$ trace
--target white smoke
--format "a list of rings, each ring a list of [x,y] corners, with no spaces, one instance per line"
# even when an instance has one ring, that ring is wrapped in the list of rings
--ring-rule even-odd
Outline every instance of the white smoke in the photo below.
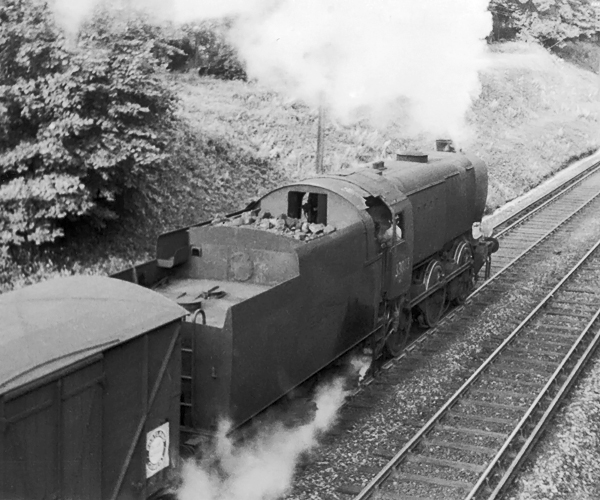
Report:
[[[351,372],[355,372],[358,377],[358,383],[362,382],[365,378],[368,372],[369,368],[371,368],[372,362],[372,355],[371,353],[360,356],[356,356],[350,359],[350,366]]]
[[[292,481],[295,467],[301,455],[316,445],[318,436],[334,424],[337,413],[347,394],[344,388],[344,379],[339,378],[317,390],[314,400],[317,408],[313,420],[308,423],[295,428],[276,426],[265,429],[250,441],[236,446],[227,435],[228,428],[226,424],[221,427],[214,449],[210,455],[199,463],[188,461],[183,467],[183,484],[178,493],[179,500],[269,500],[278,498],[286,492]]]
[[[372,116],[383,116],[401,100],[408,100],[411,117],[417,128],[435,133],[455,135],[463,129],[465,112],[480,92],[478,71],[485,66],[487,48],[484,39],[491,31],[491,16],[487,9],[488,0],[433,0],[417,2],[413,0],[305,0],[281,2],[270,14],[242,20],[233,35],[237,46],[247,64],[249,74],[276,88],[284,90],[312,105],[325,103],[334,116],[347,120],[358,110],[368,110]]]
[[[154,0],[111,0],[111,3],[146,9],[162,19],[178,22],[184,22],[235,14],[237,20],[231,33],[231,39],[246,63],[249,76],[310,105],[326,105],[334,118],[346,120],[356,116],[357,111],[375,118],[393,118],[390,113],[397,112],[399,100],[403,102],[417,131],[424,130],[440,135],[460,136],[464,128],[465,113],[480,91],[478,72],[487,65],[487,47],[484,39],[491,31],[492,23],[487,0],[222,0],[173,0],[169,2]],[[74,18],[82,20],[86,10],[95,0],[55,0],[57,10],[64,12],[71,9],[70,15],[59,20],[73,27]]]

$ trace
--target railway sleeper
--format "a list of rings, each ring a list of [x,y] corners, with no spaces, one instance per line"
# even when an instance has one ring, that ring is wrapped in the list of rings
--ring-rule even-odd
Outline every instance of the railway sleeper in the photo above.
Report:
[[[505,439],[508,435],[508,433],[504,433],[479,429],[470,427],[457,426],[451,425],[439,424],[436,426],[436,430],[448,432],[456,432],[476,436],[483,436],[492,438],[497,439]]]
[[[546,346],[550,348],[562,348],[566,349],[571,347],[572,342],[561,342],[536,338],[531,340],[527,339],[521,339],[521,343],[524,344],[523,348],[526,349],[533,345],[538,346]],[[532,349],[536,349],[533,346]],[[566,353],[562,353],[563,356]]]
[[[584,314],[570,311],[556,308],[549,308],[544,311],[545,315],[556,316],[561,316],[577,318],[587,320],[591,318],[591,314]]]
[[[597,304],[590,302],[573,300],[559,299],[554,299],[552,304],[559,304],[574,305],[578,307],[597,307]]]
[[[459,419],[468,419],[478,421],[485,423],[495,424],[510,425],[515,425],[518,423],[518,419],[513,419],[497,417],[492,417],[473,414],[469,414],[461,412],[458,412],[454,410],[449,410],[446,415],[449,417]]]
[[[421,483],[426,483],[444,487],[469,491],[474,487],[474,484],[461,481],[454,481],[436,477],[424,476],[417,474],[398,472],[394,475],[396,479],[406,482]]]
[[[597,295],[597,290],[593,289],[592,290],[588,289],[578,288],[564,288],[563,290],[564,292],[577,293],[582,293],[586,294]]]
[[[530,245],[540,240],[532,235],[522,234],[524,235],[511,235],[508,237],[511,241],[519,243],[522,242],[528,245]]]
[[[492,377],[509,378],[502,375],[497,374],[496,370],[500,370],[507,373],[517,375],[523,375],[527,377],[530,377],[536,373],[534,371],[532,374],[531,368],[526,368],[513,366],[501,365],[497,364],[490,370],[489,374]],[[546,377],[541,375],[540,375],[545,381]],[[518,380],[519,384],[522,380]]]
[[[543,322],[539,322],[536,326],[545,328],[576,333],[580,333],[581,328],[570,326],[561,325],[550,323]],[[537,332],[544,334],[562,338],[567,339],[574,339],[576,335],[571,335],[557,332],[547,331],[545,332]]]
[[[461,399],[462,404],[473,406],[480,406],[497,409],[502,409],[512,411],[521,411],[526,410],[530,406],[521,404],[512,404],[500,403],[484,401],[468,398]]]
[[[456,469],[459,470],[466,470],[478,473],[484,472],[485,467],[481,465],[469,463],[468,462],[451,460],[445,459],[441,459],[430,456],[419,454],[411,454],[406,457],[406,462],[423,463]]]
[[[540,389],[544,386],[544,383],[539,383],[530,381],[526,381],[516,380],[514,378],[498,376],[499,375],[492,375],[488,373],[486,376],[485,380],[491,382],[496,382],[505,384],[508,383],[516,383],[524,387],[530,387]]]
[[[546,371],[553,371],[553,367],[554,368],[559,365],[559,362],[544,360],[540,360],[521,357],[512,356],[508,356],[504,355],[506,356],[502,356],[502,363],[510,362],[519,363],[526,363],[531,365],[535,365],[540,367],[546,369]]]
[[[431,498],[423,497],[422,496],[408,495],[403,494],[396,491],[386,490],[379,490],[377,496],[378,500],[432,500]]]
[[[478,445],[474,445],[466,443],[450,441],[427,437],[422,442],[422,446],[430,446],[444,448],[454,449],[483,455],[492,456],[496,454],[497,450],[494,448]]]
[[[531,393],[524,393],[511,391],[491,389],[472,389],[468,391],[471,394],[475,394],[486,395],[490,394],[508,398],[515,397],[513,398],[527,399],[531,398]]]
[[[565,353],[555,351],[538,349],[534,348],[520,348],[512,346],[506,350],[509,352],[519,354],[541,356],[564,357]]]

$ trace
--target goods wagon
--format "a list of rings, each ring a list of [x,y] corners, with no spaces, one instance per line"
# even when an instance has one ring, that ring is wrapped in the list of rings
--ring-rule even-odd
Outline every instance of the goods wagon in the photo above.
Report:
[[[404,348],[413,316],[425,327],[435,325],[450,302],[461,303],[471,291],[478,273],[496,246],[495,240],[472,237],[472,225],[481,221],[487,194],[487,171],[485,165],[474,157],[457,153],[435,152],[431,154],[399,154],[396,160],[381,161],[353,170],[313,178],[277,188],[239,212],[165,234],[158,239],[156,260],[119,273],[113,277],[151,288],[189,311],[182,328],[182,421],[184,432],[213,432],[220,418],[227,418],[237,427],[335,360],[354,349],[370,350],[374,358],[397,355]]]
[[[160,491],[178,456],[179,439],[181,362],[180,325],[186,311],[175,303],[145,288],[106,277],[79,276],[49,281],[0,296],[0,315],[2,322],[0,347],[0,499],[5,500],[115,500],[144,499]]]

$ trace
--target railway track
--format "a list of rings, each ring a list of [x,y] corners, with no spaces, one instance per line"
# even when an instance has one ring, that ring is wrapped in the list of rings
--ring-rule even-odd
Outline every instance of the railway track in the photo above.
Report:
[[[564,342],[572,335],[573,322],[569,321],[552,330],[557,334],[546,340],[546,349],[536,349],[530,334],[529,343],[519,340],[519,353],[513,347],[513,357],[525,356],[529,347],[542,358],[531,360],[530,365],[539,368],[546,355],[562,372],[552,380],[524,380],[523,372],[518,376],[479,379],[487,362],[472,371],[479,387],[470,386],[461,392],[469,394],[471,410],[459,414],[457,403],[446,402],[440,419],[434,421],[435,416],[426,423],[407,420],[401,425],[410,429],[410,433],[385,439],[355,475],[338,475],[335,498],[347,498],[356,495],[355,500],[370,498],[463,498],[475,487],[479,491],[466,498],[478,498],[506,485],[537,438],[522,437],[533,427],[542,428],[549,415],[541,419],[537,417],[549,408],[550,391],[541,396],[539,391],[547,386],[564,395],[569,388],[558,385],[567,379],[564,374],[574,362],[558,361],[550,356],[571,352]],[[403,383],[396,373],[428,362],[427,352],[435,352],[437,339],[462,329],[485,311],[494,298],[504,294],[519,281],[519,277],[547,254],[560,252],[560,236],[576,229],[579,219],[600,210],[600,164],[595,164],[566,187],[562,187],[498,225],[496,236],[500,239],[500,257],[491,270],[491,279],[485,282],[461,305],[445,317],[436,328],[430,329],[411,343],[401,357],[386,364],[383,369],[393,374],[390,383]],[[544,307],[532,314],[531,309],[517,313],[495,334],[488,352],[508,349],[518,340],[507,340],[528,321],[529,329]],[[377,395],[355,397],[348,403],[351,413],[376,403]],[[431,446],[433,431],[454,433],[454,448],[439,446],[439,442],[451,441],[452,435]],[[535,303],[553,296],[549,287],[541,287],[531,296]],[[387,382],[376,379],[370,391],[385,394]],[[494,389],[496,398],[509,398],[509,403],[486,400]],[[413,487],[413,492],[399,491],[393,482]],[[514,442],[529,442],[528,447],[515,451]],[[515,410],[521,414],[502,416],[501,412]],[[482,404],[476,405],[473,395],[478,395]],[[478,461],[467,455],[473,453],[482,459]],[[475,412],[474,408],[484,408],[484,414]],[[376,463],[391,460],[382,468]],[[466,438],[474,438],[476,444],[468,443]],[[505,476],[500,471],[511,470],[510,475]],[[534,408],[527,405],[532,401],[538,405]],[[440,453],[430,452],[426,445]],[[334,440],[343,430],[333,434]],[[442,475],[435,476],[436,471],[443,471]]]
[[[596,286],[600,279],[600,240],[543,299],[442,407],[356,496],[355,500],[371,498],[418,499],[454,498],[475,499],[483,498],[496,499],[503,492],[587,361],[600,343],[600,289]]]
[[[502,219],[494,224],[494,231],[500,236],[510,228],[529,218],[561,198],[561,197],[587,180],[592,175],[600,169],[600,161],[592,164],[567,181],[557,187],[511,215]]]
[[[597,195],[600,184],[600,162],[579,175],[566,186],[561,186],[557,192],[552,193],[542,202],[537,201],[506,221],[496,226],[496,236],[500,241],[500,249],[494,255],[491,272],[493,276],[503,269],[516,258],[528,251],[534,245],[541,241],[540,235],[552,234],[557,228]]]

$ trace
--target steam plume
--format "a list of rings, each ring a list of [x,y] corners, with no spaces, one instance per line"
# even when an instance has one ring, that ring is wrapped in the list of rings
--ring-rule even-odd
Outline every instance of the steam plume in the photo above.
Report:
[[[487,9],[489,0],[222,0],[173,0],[167,3],[154,0],[113,0],[131,7],[144,7],[164,19],[180,22],[227,15],[238,16],[230,37],[246,63],[249,76],[312,105],[327,105],[333,117],[349,120],[358,113],[385,120],[399,102],[403,102],[417,131],[425,130],[438,134],[460,135],[463,129],[465,113],[480,91],[478,71],[485,67],[487,58],[485,38],[492,28],[491,15]],[[63,21],[73,22],[74,16],[83,16],[83,6]],[[70,0],[56,0],[57,8],[66,5],[72,8]],[[85,0],[81,5],[90,5],[95,0]]]
[[[307,451],[316,445],[319,434],[327,430],[335,421],[336,415],[346,396],[343,379],[339,378],[318,390],[315,397],[317,409],[313,421],[292,429],[280,426],[265,430],[250,442],[237,447],[227,436],[228,426],[222,426],[212,455],[198,465],[192,461],[185,463],[183,473],[184,481],[179,493],[179,500],[267,500],[276,499],[286,492],[292,481],[295,466],[302,453]]]

